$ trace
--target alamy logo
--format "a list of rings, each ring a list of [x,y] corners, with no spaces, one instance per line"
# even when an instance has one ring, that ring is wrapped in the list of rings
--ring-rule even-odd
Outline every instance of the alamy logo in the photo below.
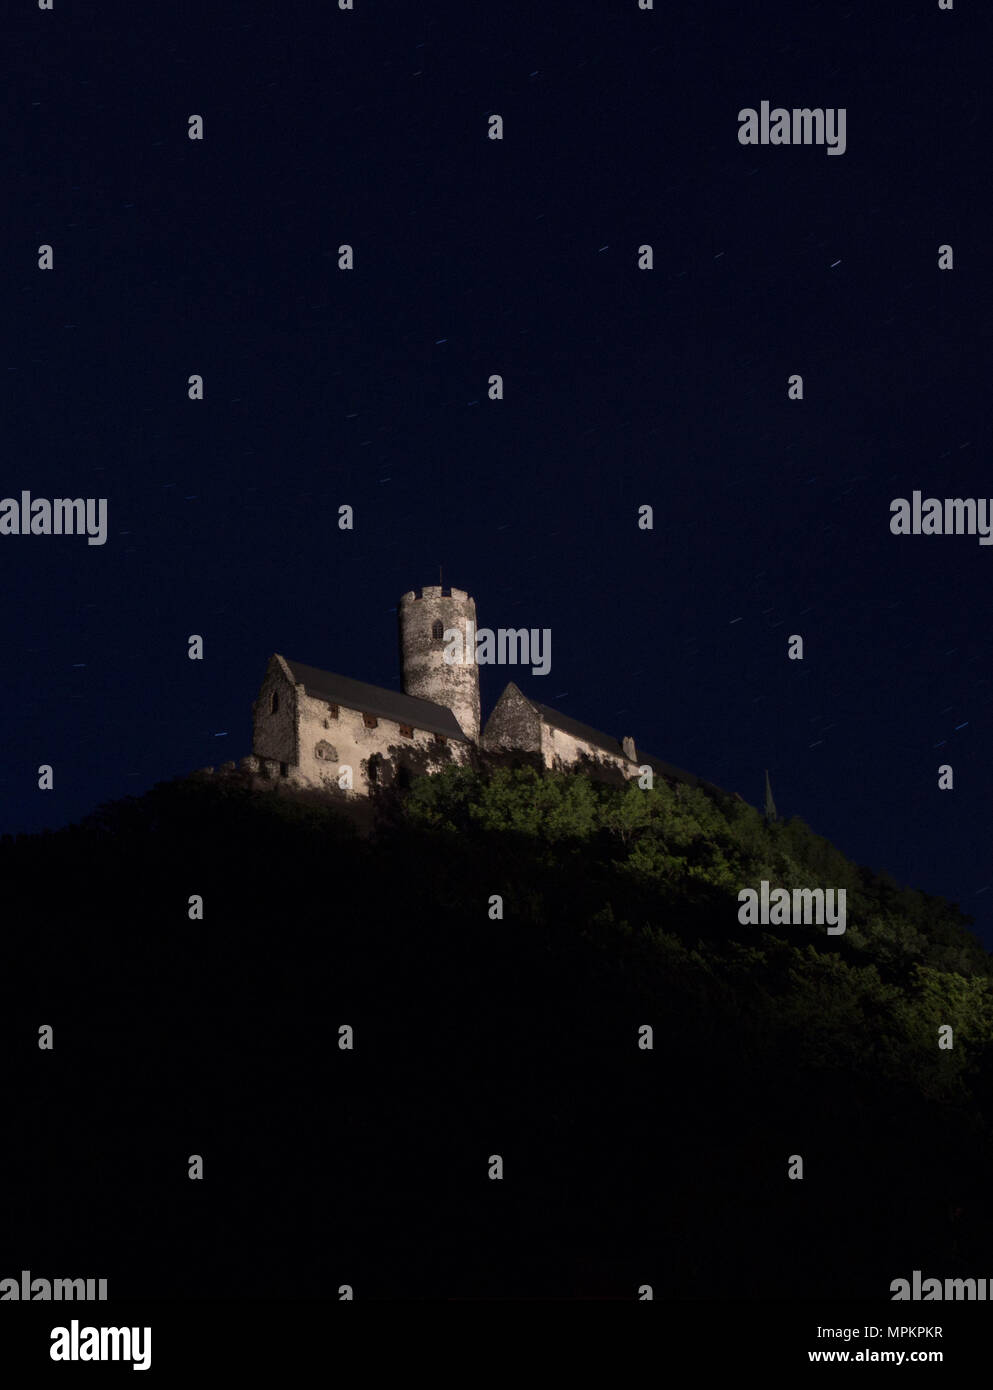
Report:
[[[763,100],[758,111],[753,108],[743,108],[737,113],[740,126],[738,134],[739,143],[743,145],[827,145],[827,155],[843,155],[846,149],[846,108],[794,108],[790,110],[783,108],[770,109],[769,101]]]
[[[890,503],[891,518],[890,527],[891,533],[897,535],[979,535],[979,545],[993,544],[993,499],[929,498],[922,501],[922,493],[916,490],[912,495],[912,500],[897,498]]]
[[[796,889],[776,888],[770,893],[770,881],[763,880],[760,884],[760,891],[745,889],[739,891],[738,900],[741,905],[738,915],[739,922],[746,925],[827,925],[827,935],[840,935],[846,931],[846,889]]]
[[[73,535],[88,534],[88,545],[103,545],[107,537],[107,499],[80,498],[32,499],[29,491],[22,491],[20,501],[14,498],[3,498],[0,502],[0,536],[25,535]]]
[[[134,1370],[148,1370],[151,1365],[151,1327],[141,1328],[80,1326],[78,1320],[72,1320],[70,1327],[59,1326],[51,1329],[50,1358],[54,1361],[132,1361]]]
[[[531,675],[547,675],[550,670],[551,633],[548,629],[478,629],[472,621],[467,621],[465,635],[457,628],[445,629],[443,636],[446,646],[444,657],[447,664],[510,664],[531,665]]]

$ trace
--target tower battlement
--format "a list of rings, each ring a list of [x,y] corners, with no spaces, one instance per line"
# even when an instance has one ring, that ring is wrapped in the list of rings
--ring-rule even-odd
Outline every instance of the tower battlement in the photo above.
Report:
[[[467,591],[441,586],[425,586],[420,589],[409,591],[402,596],[401,604],[418,601],[423,599],[450,598],[462,600],[470,599]]]

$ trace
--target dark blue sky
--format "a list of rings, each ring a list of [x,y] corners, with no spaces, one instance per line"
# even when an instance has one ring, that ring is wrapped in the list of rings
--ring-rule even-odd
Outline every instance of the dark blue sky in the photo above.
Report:
[[[110,539],[0,537],[6,687],[0,830],[60,826],[107,800],[250,750],[250,705],[272,651],[370,682],[399,685],[394,610],[400,593],[438,578],[472,591],[482,625],[551,628],[552,674],[484,670],[484,716],[509,678],[539,699],[759,803],[767,766],[781,814],[797,813],[856,860],[959,902],[993,946],[993,810],[989,804],[992,550],[971,537],[892,537],[889,502],[914,491],[963,497],[990,497],[989,16],[970,3],[766,4],[507,3],[250,4],[76,6],[56,0],[56,9],[6,18],[6,187],[2,266],[6,330],[3,495],[108,497]],[[767,98],[773,105],[847,108],[847,149],[740,146],[736,113]],[[38,764],[54,765],[55,790],[37,791]],[[354,245],[356,270],[337,270],[337,246]],[[487,378],[502,373],[507,399],[487,401]],[[189,634],[204,635],[206,660],[187,660]],[[35,269],[41,243],[54,245],[54,272]],[[939,244],[954,245],[955,271],[937,270]],[[187,400],[189,374],[204,375],[205,401]],[[654,245],[655,270],[637,270],[637,246]],[[937,791],[941,762],[954,765],[955,791]],[[186,139],[189,114],[204,116],[205,141]],[[792,632],[805,638],[804,662],[785,659]],[[337,529],[340,504],[355,507],[355,532]],[[503,142],[485,138],[491,112],[505,119]],[[804,402],[786,400],[792,372],[804,376]],[[641,503],[655,507],[654,532],[636,528]]]

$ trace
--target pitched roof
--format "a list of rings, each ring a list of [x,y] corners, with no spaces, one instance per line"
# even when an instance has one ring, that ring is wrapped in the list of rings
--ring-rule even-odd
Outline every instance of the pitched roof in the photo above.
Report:
[[[619,758],[627,760],[620,740],[586,725],[558,711],[530,699],[525,694],[524,699],[535,709],[546,724]],[[693,786],[713,786],[694,774],[687,772],[642,751],[636,744],[637,765],[647,764],[658,775]]]
[[[406,724],[426,732],[439,733],[459,742],[469,742],[451,710],[435,703],[324,671],[283,657],[296,683],[303,685],[308,695],[379,717]]]

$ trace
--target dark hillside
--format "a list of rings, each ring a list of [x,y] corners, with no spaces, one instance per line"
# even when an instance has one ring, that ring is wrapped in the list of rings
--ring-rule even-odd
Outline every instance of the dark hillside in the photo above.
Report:
[[[415,780],[407,794],[381,803],[371,832],[328,804],[189,778],[103,810],[81,826],[0,845],[7,913],[3,1026],[12,1067],[4,1164],[8,1272],[108,1276],[111,1295],[336,1297],[341,1283],[359,1296],[633,1296],[647,1282],[657,1297],[887,1296],[890,1282],[917,1267],[942,1276],[986,1276],[993,1226],[990,1192],[992,964],[957,909],[854,866],[799,821],[767,824],[753,808],[690,788],[618,789],[506,769]],[[847,889],[848,931],[739,925],[737,892],[765,878],[778,885]],[[203,1155],[204,1181],[188,1180],[189,1155]],[[54,1051],[37,1048],[40,1025],[53,1025]],[[939,1025],[953,1025],[954,1049],[938,1050]],[[492,1154],[503,1156],[504,1180],[487,1178]],[[354,1029],[354,1051],[339,1049],[340,1025]],[[804,1158],[803,1181],[786,1177],[794,1154]],[[203,921],[189,919],[192,894],[203,896]],[[655,1030],[653,1050],[638,1048],[643,1024]],[[503,896],[503,920],[490,919],[491,896]]]

